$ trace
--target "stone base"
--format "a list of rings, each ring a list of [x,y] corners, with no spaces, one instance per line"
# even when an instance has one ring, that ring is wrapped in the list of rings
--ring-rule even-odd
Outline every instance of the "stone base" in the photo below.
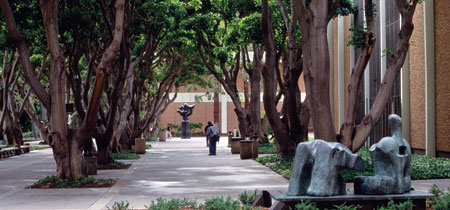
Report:
[[[97,158],[95,157],[86,157],[85,155],[84,159],[85,175],[97,175]]]
[[[241,138],[239,137],[233,137],[231,140],[231,153],[234,154],[240,154],[240,142]]]
[[[297,204],[302,200],[309,200],[316,203],[319,209],[333,209],[335,205],[342,205],[345,201],[346,205],[361,205],[363,210],[368,210],[377,209],[379,206],[384,205],[386,206],[389,201],[393,200],[396,202],[403,202],[408,200],[412,200],[415,206],[414,209],[421,210],[426,208],[426,200],[434,197],[434,195],[428,193],[417,191],[412,191],[409,193],[400,194],[378,195],[357,195],[353,194],[333,196],[326,197],[304,196],[289,196],[286,194],[275,194],[271,196],[277,201],[270,208],[270,210],[288,210],[290,207],[294,209],[295,205]]]
[[[141,138],[135,138],[135,150],[136,154],[144,154],[146,151],[146,143],[145,139]]]
[[[252,144],[253,146],[253,141],[249,140],[242,140],[241,139],[239,148],[240,152],[240,158],[243,159],[251,159],[253,155],[253,149]]]

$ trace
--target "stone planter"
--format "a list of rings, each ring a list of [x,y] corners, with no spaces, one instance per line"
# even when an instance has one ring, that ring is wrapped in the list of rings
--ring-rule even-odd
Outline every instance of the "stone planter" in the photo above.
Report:
[[[253,149],[252,144],[253,146],[253,141],[251,140],[241,140],[240,143],[240,148],[239,146],[240,154],[240,158],[243,159],[251,159],[253,155]]]
[[[240,142],[241,138],[237,137],[233,137],[231,140],[231,153],[234,154],[239,154],[240,152]]]
[[[158,134],[159,140],[160,141],[166,141],[166,132],[161,130],[160,132],[159,130],[159,136]]]
[[[85,156],[84,159],[84,167],[85,175],[97,175],[97,158],[95,157],[89,157]]]
[[[252,159],[256,159],[258,156],[258,151],[259,153],[258,148],[259,143],[257,141],[253,141],[252,146]]]
[[[146,151],[146,143],[145,139],[141,138],[135,138],[135,152],[138,154],[144,154]]]

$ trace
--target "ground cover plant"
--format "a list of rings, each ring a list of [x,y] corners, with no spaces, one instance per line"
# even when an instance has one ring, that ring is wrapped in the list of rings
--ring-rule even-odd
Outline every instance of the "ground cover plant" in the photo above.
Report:
[[[450,188],[449,188],[446,193],[444,190],[440,189],[435,185],[433,185],[429,191],[429,192],[435,196],[436,197],[432,199],[429,206],[431,209],[438,210],[446,210],[450,209]]]
[[[122,201],[120,202],[115,202],[112,207],[107,206],[106,209],[109,210],[133,210],[133,208],[129,208],[130,203],[127,201]]]
[[[239,194],[238,198],[240,202],[244,205],[252,205],[257,198],[258,194],[258,190],[254,189],[256,190],[254,192],[250,192],[244,191],[243,193]]]
[[[267,144],[259,144],[258,146],[258,150],[259,154],[275,154],[277,153],[277,149],[275,144],[274,143],[271,143]]]
[[[105,178],[83,177],[79,178],[62,179],[58,178],[55,176],[48,176],[44,178],[37,181],[32,185],[29,187],[32,188],[46,189],[53,188],[107,188],[113,186],[117,180]]]
[[[433,179],[450,178],[450,159],[425,156],[412,154],[411,161],[411,178],[414,180]],[[268,167],[288,179],[290,178],[291,171],[292,169],[293,157],[289,156],[285,158],[282,158],[276,155],[268,155],[266,156],[257,158],[256,161]],[[355,176],[374,176],[374,171],[370,160],[370,156],[367,148],[361,148],[357,153],[363,158],[364,162],[364,167],[363,171],[343,170],[342,169],[341,174],[345,181],[352,181]]]
[[[127,169],[132,165],[130,164],[123,163],[119,161],[114,161],[114,162],[106,164],[97,164],[97,168],[98,170],[115,169]]]
[[[35,146],[31,146],[30,149],[30,151],[39,150],[48,149],[48,147]]]
[[[129,150],[125,149],[120,153],[112,153],[112,158],[115,160],[132,159],[138,159],[141,157],[137,154],[136,154],[134,150]]]

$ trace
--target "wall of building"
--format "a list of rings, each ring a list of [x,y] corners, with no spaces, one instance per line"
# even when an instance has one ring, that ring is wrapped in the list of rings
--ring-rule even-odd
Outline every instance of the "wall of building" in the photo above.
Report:
[[[450,76],[450,40],[449,36],[450,32],[450,21],[449,17],[450,5],[450,0],[434,0],[435,36],[435,61],[436,109],[436,147],[439,156],[439,151],[450,152],[450,84],[449,80]]]
[[[424,43],[424,18],[423,3],[417,6],[413,21],[415,27],[411,38],[410,45],[410,111],[411,139],[410,143],[412,148],[417,149],[425,149],[425,71],[424,73],[425,66]]]

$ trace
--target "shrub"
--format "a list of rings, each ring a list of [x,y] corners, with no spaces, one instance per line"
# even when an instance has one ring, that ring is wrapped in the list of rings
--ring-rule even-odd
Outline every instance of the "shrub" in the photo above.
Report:
[[[107,164],[97,164],[97,168],[98,170],[107,169],[125,169],[129,168],[129,164],[126,164],[119,161],[114,161],[114,162]]]
[[[274,171],[280,174],[284,177],[289,179],[290,177],[291,172],[292,168],[293,156],[289,156],[285,158],[282,158],[276,155],[268,155],[266,156],[257,158],[256,161],[268,167]]]
[[[199,208],[205,210],[235,210],[240,208],[240,205],[238,201],[234,200],[229,196],[226,199],[221,196],[222,197],[214,197],[206,199],[205,200],[205,204],[202,205],[201,204]]]
[[[315,202],[311,202],[310,200],[301,200],[301,202],[295,205],[295,209],[298,210],[321,210],[317,207]]]
[[[253,204],[256,199],[258,195],[258,193],[256,189],[255,190],[253,193],[247,193],[245,190],[243,193],[239,194],[238,198],[240,202],[244,205],[249,205]]]
[[[335,210],[357,210],[362,208],[362,206],[360,205],[346,205],[345,201],[343,204],[339,205],[335,205],[333,206],[337,209]]]
[[[425,156],[412,154],[411,159],[411,179],[414,180],[429,179],[433,179],[450,178],[450,159]],[[267,155],[269,156],[260,157],[255,160],[287,178],[290,178],[290,175],[292,168],[293,157],[284,158],[281,158],[275,155]],[[340,172],[342,176],[346,182],[353,181],[355,176],[374,176],[374,170],[370,158],[369,152],[367,148],[361,148],[357,153],[362,157],[364,162],[364,166],[363,171],[357,171],[345,169]]]
[[[156,202],[154,201],[151,202],[150,206],[146,206],[144,207],[150,210],[178,210],[182,208],[196,209],[197,205],[196,201],[185,198],[181,200],[177,198],[168,200],[161,198],[157,198]]]
[[[392,200],[390,200],[385,208],[385,206],[382,206],[376,209],[381,210],[413,210],[414,206],[415,206],[412,201],[413,200],[408,200],[404,202],[396,203]]]
[[[120,153],[112,153],[112,158],[116,160],[123,159],[138,159],[141,157],[137,154],[136,154],[134,150],[129,150],[125,149]]]
[[[259,154],[275,154],[277,153],[277,149],[275,144],[274,143],[271,143],[267,144],[259,144],[258,146],[258,150]]]
[[[133,210],[133,208],[129,208],[129,202],[127,201],[123,201],[119,202],[115,202],[113,206],[111,208],[107,206],[106,205],[107,210]]]
[[[160,140],[156,137],[146,137],[145,140],[148,141],[157,141]]]
[[[431,200],[431,209],[438,210],[446,210],[450,209],[450,188],[445,192],[437,187],[436,185],[433,185],[429,191],[432,195],[433,193],[435,197]]]
[[[93,177],[86,177],[67,179],[62,179],[58,178],[55,176],[48,176],[35,182],[31,187],[32,188],[76,188],[86,186],[91,186],[93,185],[105,187],[112,186],[115,182],[115,180],[111,179],[99,178],[97,179]]]

